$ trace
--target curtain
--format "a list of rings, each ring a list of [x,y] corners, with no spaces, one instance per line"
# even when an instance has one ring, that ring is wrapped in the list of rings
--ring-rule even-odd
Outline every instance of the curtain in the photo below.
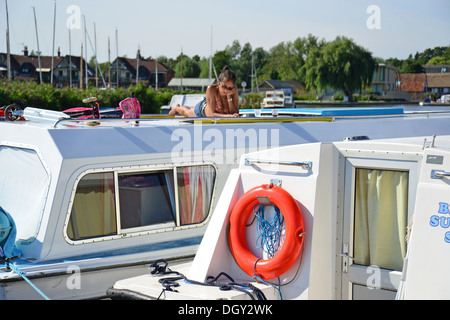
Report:
[[[75,196],[68,228],[68,235],[72,240],[76,240],[115,234],[117,229],[116,227],[114,185],[113,173],[97,173],[93,174],[89,174],[82,178],[79,182]]]
[[[210,208],[215,177],[215,172],[213,167],[207,166],[194,166],[190,167],[185,167],[178,169],[178,188],[180,211],[180,224],[182,225],[200,223],[206,218]]]
[[[405,239],[407,222],[408,202],[408,172],[370,169],[356,169],[356,175],[354,252],[355,263],[363,265],[376,265],[381,268],[401,271],[406,251],[406,243]]]

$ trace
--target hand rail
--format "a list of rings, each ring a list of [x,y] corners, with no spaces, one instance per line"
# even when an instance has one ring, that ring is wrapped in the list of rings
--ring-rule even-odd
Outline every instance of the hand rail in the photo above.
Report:
[[[431,173],[431,178],[434,179],[440,179],[444,177],[450,177],[450,172],[446,172],[442,170],[432,170]]]
[[[304,169],[308,169],[308,170],[312,168],[312,162],[306,161],[302,162],[282,161],[261,160],[258,159],[245,158],[245,164],[246,166],[250,166],[255,163],[275,164],[282,165],[300,166]]]

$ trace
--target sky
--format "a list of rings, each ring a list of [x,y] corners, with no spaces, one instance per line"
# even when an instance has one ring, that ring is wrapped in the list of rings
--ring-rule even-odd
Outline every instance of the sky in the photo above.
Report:
[[[38,51],[33,6],[35,10],[40,52],[51,57],[53,49],[53,26],[55,22],[55,55],[59,46],[62,55],[69,55],[69,29],[72,55],[80,55],[81,46],[85,41],[85,23],[87,32],[87,54],[90,59],[97,50],[98,62],[108,62],[108,42],[109,40],[111,61],[118,55],[134,58],[139,47],[142,57],[153,57],[164,56],[175,59],[181,52],[189,56],[209,57],[210,53],[223,50],[237,39],[241,46],[249,42],[254,50],[260,46],[267,51],[282,42],[292,42],[309,34],[331,42],[338,36],[348,37],[371,52],[375,57],[404,59],[411,55],[429,48],[450,45],[450,1],[446,0],[308,0],[155,0],[0,0],[0,52],[6,52],[6,2],[8,6],[11,54],[22,54],[25,45],[31,51]],[[53,15],[56,2],[56,21]]]

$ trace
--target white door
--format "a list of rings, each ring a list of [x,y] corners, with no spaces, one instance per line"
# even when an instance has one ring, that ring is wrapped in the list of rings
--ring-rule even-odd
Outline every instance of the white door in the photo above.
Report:
[[[406,240],[407,227],[410,220],[410,212],[413,207],[415,196],[412,186],[417,183],[417,161],[382,160],[378,159],[347,158],[345,166],[343,231],[341,247],[342,265],[342,299],[394,299],[400,280],[407,245]]]

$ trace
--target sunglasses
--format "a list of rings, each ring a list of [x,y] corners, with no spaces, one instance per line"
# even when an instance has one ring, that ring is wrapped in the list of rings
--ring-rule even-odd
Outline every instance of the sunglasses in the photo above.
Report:
[[[221,86],[224,90],[231,91],[234,89],[234,87],[232,87],[230,88],[223,85]]]

